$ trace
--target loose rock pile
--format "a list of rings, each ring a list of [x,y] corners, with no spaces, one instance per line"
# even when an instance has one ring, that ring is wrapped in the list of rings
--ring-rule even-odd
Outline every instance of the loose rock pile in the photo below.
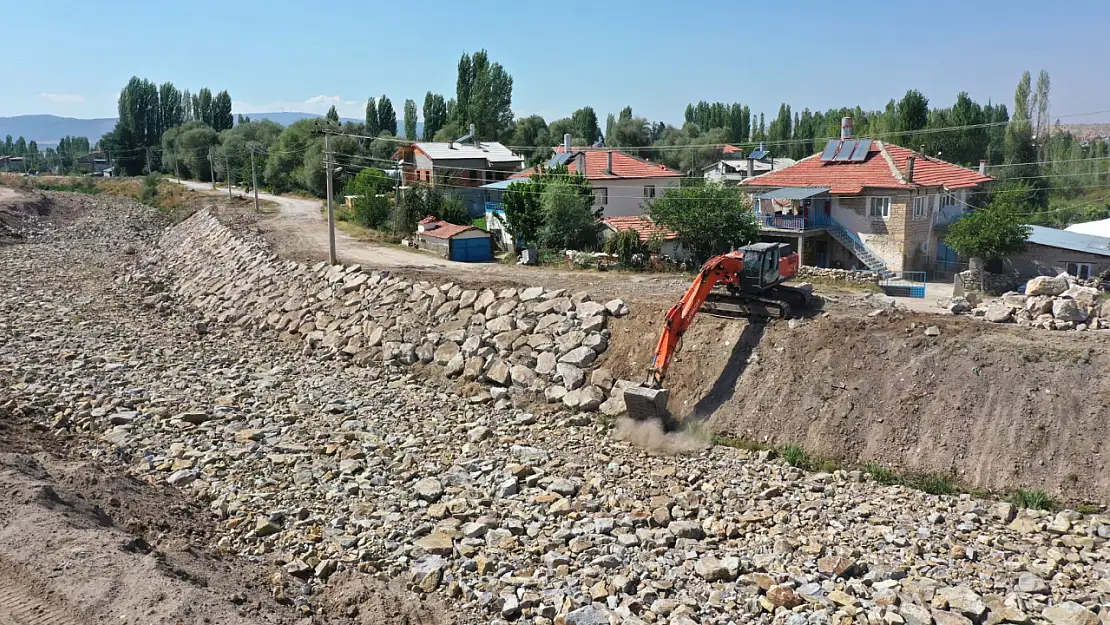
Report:
[[[212,269],[204,293],[201,278],[169,286],[178,299],[141,307],[157,280],[111,281],[112,271],[136,277],[128,259],[113,253],[131,241],[125,212],[97,240],[1,248],[0,299],[0,412],[20,412],[71,435],[72,444],[147,480],[166,481],[207,502],[224,531],[218,543],[227,553],[281,566],[273,596],[312,611],[313,602],[337,571],[356,570],[384,578],[401,577],[413,593],[444,599],[457,623],[723,625],[743,622],[800,625],[985,625],[1032,623],[1096,625],[1110,618],[1110,516],[1026,511],[969,496],[939,497],[898,486],[880,486],[858,471],[807,473],[761,454],[717,446],[683,457],[655,457],[616,439],[590,416],[565,410],[536,415],[500,402],[479,404],[433,377],[421,378],[396,355],[360,362],[325,344],[331,323],[295,335],[240,321],[251,301],[285,302],[293,298],[275,285],[282,265],[260,255],[238,270]],[[392,305],[414,315],[409,305],[448,294],[440,290],[408,302],[415,285],[407,286]],[[169,255],[195,252],[175,239],[168,233],[164,267],[180,262]],[[220,318],[200,334],[188,306]],[[341,291],[351,272],[322,288]],[[309,333],[319,331],[318,346],[302,349]],[[369,298],[360,286],[346,295]],[[209,249],[213,264],[227,263]],[[378,319],[370,313],[352,326]]]
[[[1051,330],[1101,330],[1110,329],[1110,302],[1102,291],[1095,288],[1072,283],[1066,275],[1052,277],[1037,277],[1028,283],[1025,294],[1010,292],[1004,294],[998,299],[973,307],[966,298],[958,297],[940,303],[955,314],[971,313],[993,323],[1013,323]]]
[[[531,391],[573,409],[618,414],[624,410],[621,388],[607,371],[595,367],[609,344],[608,318],[628,314],[628,305],[618,299],[603,303],[593,302],[587,294],[542,288],[470,289],[451,283],[414,282],[382,272],[363,272],[360,266],[318,264],[312,267],[277,259],[258,243],[241,239],[204,210],[167,232],[162,242],[163,260],[159,266],[177,280],[172,294],[186,306],[221,324],[270,328],[302,341],[305,349],[326,358],[341,358],[357,364],[436,365],[448,376],[492,384],[491,395],[508,405],[509,397]],[[168,297],[158,294],[146,303],[157,306]]]

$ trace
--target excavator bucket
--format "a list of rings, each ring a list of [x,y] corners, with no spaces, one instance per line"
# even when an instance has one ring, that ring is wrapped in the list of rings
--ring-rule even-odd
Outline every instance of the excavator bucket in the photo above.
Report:
[[[624,390],[624,398],[628,416],[634,420],[641,421],[650,421],[655,420],[667,424],[670,420],[670,415],[667,409],[667,404],[669,397],[669,391],[665,389],[654,389],[643,387],[629,387]]]

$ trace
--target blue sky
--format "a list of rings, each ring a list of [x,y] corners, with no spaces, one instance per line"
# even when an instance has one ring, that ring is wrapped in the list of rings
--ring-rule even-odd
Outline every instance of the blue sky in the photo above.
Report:
[[[773,117],[780,102],[817,109],[848,105],[879,108],[911,87],[919,89],[935,104],[948,106],[962,89],[978,100],[1010,101],[1021,71],[1047,69],[1052,77],[1052,116],[1110,109],[1110,69],[1103,34],[1110,29],[1110,3],[1105,0],[1028,1],[968,0],[795,0],[784,2],[613,0],[547,2],[428,0],[406,3],[335,0],[308,3],[285,0],[146,2],[120,0],[33,2],[0,0],[7,62],[0,64],[0,116],[43,113],[80,117],[114,117],[118,92],[132,74],[194,90],[204,86],[230,90],[237,112],[290,111],[322,112],[335,103],[343,116],[361,117],[366,97],[387,93],[399,112],[406,97],[421,103],[427,90],[453,95],[457,60],[462,53],[484,48],[514,76],[513,111],[518,115],[540,113],[550,121],[588,104],[602,117],[631,104],[636,115],[680,124],[685,103],[700,100],[742,102]],[[1064,119],[1070,122],[1110,120],[1110,113]]]

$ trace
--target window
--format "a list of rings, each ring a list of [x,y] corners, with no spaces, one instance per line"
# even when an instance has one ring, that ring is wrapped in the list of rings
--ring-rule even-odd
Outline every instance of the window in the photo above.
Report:
[[[646,199],[653,199],[655,196],[655,185],[644,185],[643,196]]]
[[[595,203],[599,205],[603,206],[607,205],[608,201],[608,197],[607,188],[595,188],[594,193]]]
[[[1081,280],[1086,280],[1090,279],[1092,271],[1091,265],[1087,263],[1067,263],[1067,273]]]
[[[890,214],[890,197],[872,197],[870,200],[870,210],[869,214],[871,218],[889,218]]]
[[[926,213],[926,201],[929,196],[917,196],[913,198],[913,215],[914,219],[920,219],[924,217]]]

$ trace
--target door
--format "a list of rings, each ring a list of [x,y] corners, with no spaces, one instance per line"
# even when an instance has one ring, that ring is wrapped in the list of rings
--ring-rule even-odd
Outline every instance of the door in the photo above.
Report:
[[[491,241],[487,236],[482,238],[455,239],[451,241],[451,259],[460,262],[487,262],[492,260]]]
[[[814,240],[814,256],[816,267],[827,267],[827,242],[822,240]]]

